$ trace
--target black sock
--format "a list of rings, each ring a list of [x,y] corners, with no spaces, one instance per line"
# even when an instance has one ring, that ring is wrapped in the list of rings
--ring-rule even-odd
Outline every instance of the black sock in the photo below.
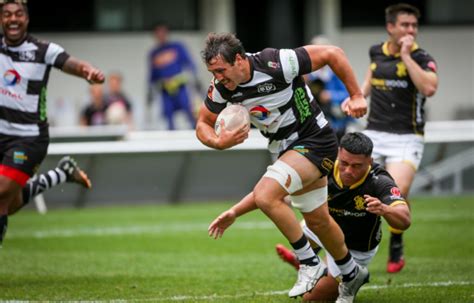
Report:
[[[6,214],[4,215],[0,215],[0,247],[1,245],[6,233],[8,224],[8,215]]]
[[[37,195],[42,193],[47,190],[59,184],[66,182],[66,174],[60,168],[56,168],[51,170],[44,174],[39,175],[34,177],[29,180],[23,189],[23,205],[26,205],[31,199]]]
[[[402,234],[398,234],[392,233],[391,235],[390,242],[389,257],[391,261],[393,261],[398,262],[403,256],[403,241]]]
[[[357,275],[358,271],[358,267],[354,260],[349,252],[348,252],[344,258],[339,260],[335,260],[336,265],[338,266],[341,272],[342,276],[342,281],[345,282],[351,281]]]
[[[293,243],[290,243],[300,263],[303,264],[313,266],[317,265],[319,262],[319,257],[317,257],[311,247],[307,238],[303,235],[300,239]]]

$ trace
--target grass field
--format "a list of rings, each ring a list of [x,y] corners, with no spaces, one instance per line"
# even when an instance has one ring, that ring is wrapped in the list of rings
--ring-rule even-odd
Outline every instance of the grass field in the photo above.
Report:
[[[3,247],[0,251],[0,301],[21,300],[37,301],[194,302],[298,302],[287,297],[287,291],[296,280],[296,272],[277,258],[274,249],[276,243],[286,243],[277,230],[260,212],[254,212],[239,219],[219,241],[208,238],[206,230],[210,221],[231,204],[227,203],[197,203],[174,206],[143,206],[92,208],[77,210],[53,210],[43,217],[32,210],[25,210],[10,218],[9,230]],[[390,275],[385,272],[387,232],[380,250],[370,268],[372,281],[358,293],[357,302],[474,302],[474,197],[425,198],[413,198],[413,225],[405,237],[407,266],[400,274]]]

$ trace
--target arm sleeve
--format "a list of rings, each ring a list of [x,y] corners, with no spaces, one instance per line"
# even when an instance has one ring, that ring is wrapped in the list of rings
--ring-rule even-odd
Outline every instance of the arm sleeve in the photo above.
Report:
[[[70,56],[62,47],[57,44],[53,43],[49,43],[45,56],[45,63],[46,63],[55,67],[55,68],[62,69],[64,65],[64,64]]]
[[[436,62],[433,57],[426,52],[426,51],[423,50],[414,56],[414,60],[418,63],[423,70],[427,71],[431,71],[437,73],[437,66]]]
[[[216,88],[214,79],[212,79],[210,86],[209,85],[207,96],[204,102],[205,106],[212,112],[216,114],[220,113],[226,106],[227,102],[222,96]]]
[[[374,187],[376,190],[375,196],[383,203],[387,205],[391,205],[395,203],[397,204],[402,203],[406,203],[405,197],[403,198],[399,189],[396,185],[394,181],[390,178],[388,176],[380,175]]]

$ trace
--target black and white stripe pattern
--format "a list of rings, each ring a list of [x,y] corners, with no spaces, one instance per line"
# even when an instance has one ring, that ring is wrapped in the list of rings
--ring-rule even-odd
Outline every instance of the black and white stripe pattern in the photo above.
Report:
[[[252,124],[258,128],[265,137],[269,138],[269,147],[272,152],[280,152],[293,142],[298,139],[301,126],[308,119],[312,120],[316,127],[323,128],[327,123],[320,109],[315,105],[308,106],[309,116],[301,118],[301,110],[298,106],[297,99],[302,100],[308,105],[315,99],[301,76],[311,72],[311,63],[308,53],[302,48],[296,49],[266,49],[256,54],[247,54],[251,67],[251,78],[248,82],[238,85],[236,89],[232,91],[228,90],[215,79],[211,84],[206,102],[206,106],[214,113],[218,113],[229,103],[240,103],[250,111]]]
[[[0,86],[0,134],[23,137],[28,136],[47,136],[46,101],[46,88],[51,67],[61,68],[69,56],[61,47],[56,44],[38,40],[28,35],[24,42],[18,46],[12,47],[8,46],[2,37],[0,44]]]

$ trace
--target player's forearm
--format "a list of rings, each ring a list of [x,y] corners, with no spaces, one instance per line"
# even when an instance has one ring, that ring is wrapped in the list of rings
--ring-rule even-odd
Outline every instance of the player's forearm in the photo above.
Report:
[[[391,227],[401,230],[405,230],[408,229],[411,224],[411,219],[409,209],[407,205],[405,204],[400,204],[398,205],[393,206],[389,206],[388,205],[387,210],[383,216],[384,218]]]
[[[258,208],[254,200],[254,197],[253,192],[251,192],[248,194],[240,201],[231,208],[235,213],[237,218],[238,217],[254,210]]]
[[[435,73],[426,71],[421,68],[410,56],[404,56],[402,59],[406,66],[410,77],[417,89],[425,96],[430,97],[434,95],[437,89],[437,77]]]
[[[223,148],[220,148],[218,143],[219,143],[217,135],[215,133],[213,128],[208,124],[203,121],[198,120],[197,124],[196,125],[196,135],[200,142],[209,147],[214,149],[218,149],[220,150]]]

